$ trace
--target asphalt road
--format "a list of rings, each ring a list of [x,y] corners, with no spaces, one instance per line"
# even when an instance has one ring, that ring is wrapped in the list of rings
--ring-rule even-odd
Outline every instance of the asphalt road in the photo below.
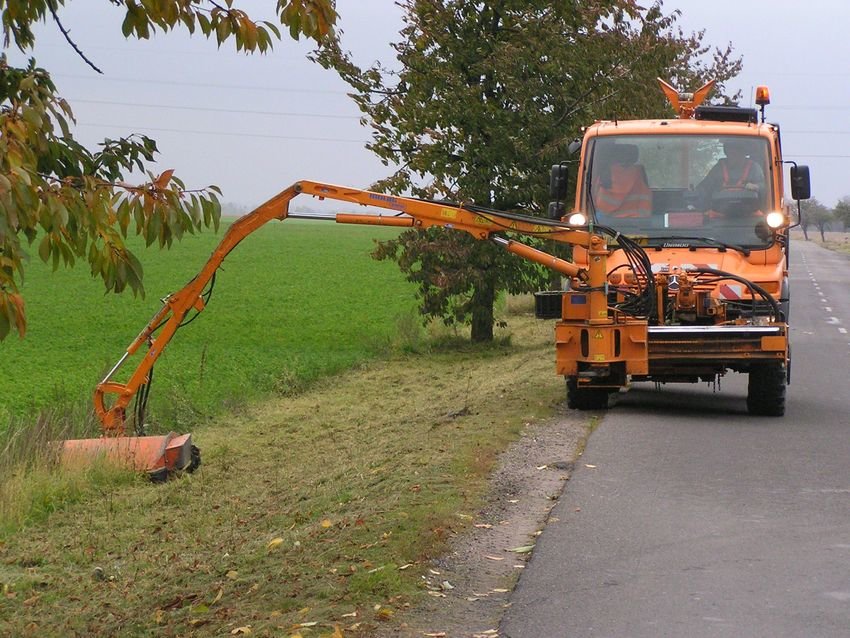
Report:
[[[785,418],[756,418],[746,415],[746,376],[729,374],[718,391],[704,385],[635,385],[601,421],[551,517],[514,594],[498,634],[504,638],[662,637],[815,637],[850,636],[850,314],[850,260],[799,240],[792,248],[792,377]]]

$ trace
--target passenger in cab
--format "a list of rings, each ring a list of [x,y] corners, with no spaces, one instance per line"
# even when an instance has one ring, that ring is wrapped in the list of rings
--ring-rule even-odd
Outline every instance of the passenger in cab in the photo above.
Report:
[[[599,149],[600,156],[595,163],[597,170],[592,191],[593,203],[597,212],[618,219],[635,219],[648,218],[652,210],[652,194],[648,185],[644,167],[636,163],[638,158],[638,146],[629,144],[613,144]]]

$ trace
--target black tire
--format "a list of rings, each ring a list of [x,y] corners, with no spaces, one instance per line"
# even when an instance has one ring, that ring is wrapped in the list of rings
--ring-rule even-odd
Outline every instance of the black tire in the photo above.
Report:
[[[588,410],[602,410],[608,407],[609,390],[605,388],[579,387],[575,377],[568,377],[566,382],[567,388],[567,405],[569,409]]]
[[[780,362],[755,363],[749,373],[747,404],[749,414],[756,416],[783,416],[785,411],[786,375],[785,366]]]
[[[191,447],[191,458],[189,466],[187,467],[187,471],[190,473],[194,472],[201,464],[201,451],[197,446],[193,445]]]

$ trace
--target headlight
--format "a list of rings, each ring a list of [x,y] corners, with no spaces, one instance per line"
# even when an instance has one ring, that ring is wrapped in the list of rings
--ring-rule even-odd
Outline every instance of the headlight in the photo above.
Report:
[[[569,215],[567,222],[569,226],[585,226],[587,223],[587,218],[584,213],[579,212],[575,212]]]
[[[779,228],[785,224],[786,220],[785,215],[781,212],[777,211],[773,211],[768,213],[765,219],[766,223],[770,228],[775,229]]]

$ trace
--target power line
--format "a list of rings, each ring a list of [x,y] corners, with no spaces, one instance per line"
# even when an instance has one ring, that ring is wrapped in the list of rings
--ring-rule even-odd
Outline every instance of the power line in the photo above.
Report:
[[[781,110],[797,110],[814,111],[818,110],[839,111],[850,111],[850,105],[772,105],[770,109]]]
[[[229,113],[261,115],[323,118],[332,119],[351,119],[358,120],[360,116],[352,115],[317,114],[309,113],[265,111],[189,106],[155,104],[133,103],[103,100],[77,99],[67,98],[70,103],[81,103],[137,107],[150,108],[160,108],[180,110],[203,111],[222,113]]]
[[[78,122],[77,126],[85,127],[104,128],[108,128],[113,129],[118,128],[145,131],[167,132],[178,133],[196,134],[208,136],[221,136],[261,138],[268,139],[281,139],[303,141],[336,142],[366,144],[368,140],[361,140],[338,138],[329,138],[298,136],[288,136],[254,133],[241,133],[217,130],[215,131],[205,130],[179,129],[142,126],[141,127],[112,125],[99,123],[95,124]]]
[[[794,154],[787,154],[794,157],[805,158],[819,158],[842,159],[850,159],[850,155],[830,154],[806,154],[792,153]]]
[[[240,85],[232,85],[178,81],[125,78],[80,75],[76,74],[52,73],[51,76],[85,80],[95,80],[102,83],[106,80],[117,82],[136,84],[157,84],[187,87],[246,90],[266,91],[292,93],[306,93],[347,95],[347,91],[327,89],[307,89],[283,87]]]

